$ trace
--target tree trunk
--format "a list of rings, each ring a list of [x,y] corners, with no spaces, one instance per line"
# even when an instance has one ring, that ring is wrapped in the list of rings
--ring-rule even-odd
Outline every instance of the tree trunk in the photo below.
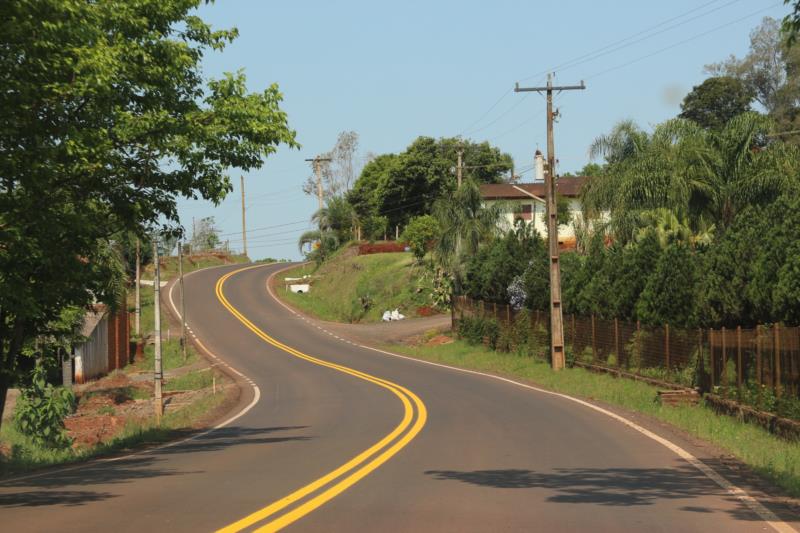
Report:
[[[2,427],[2,415],[4,412],[6,400],[7,393],[10,386],[10,379],[6,373],[0,373],[0,427]]]
[[[13,326],[9,328],[5,322],[6,313],[0,313],[4,321],[0,326],[0,427],[2,424],[2,414],[5,408],[7,392],[12,382],[12,376],[17,366],[17,359],[21,351],[24,341],[24,322],[18,319],[13,321]]]

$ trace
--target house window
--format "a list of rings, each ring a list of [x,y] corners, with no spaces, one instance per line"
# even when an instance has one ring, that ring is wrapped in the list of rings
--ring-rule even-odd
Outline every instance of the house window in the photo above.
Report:
[[[523,220],[530,221],[532,218],[532,208],[531,204],[522,204],[520,209],[515,215],[515,220]]]

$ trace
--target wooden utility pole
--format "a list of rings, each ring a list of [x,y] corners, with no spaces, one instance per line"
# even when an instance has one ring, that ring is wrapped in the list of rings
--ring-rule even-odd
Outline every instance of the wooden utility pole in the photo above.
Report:
[[[163,414],[162,389],[162,382],[163,378],[162,365],[161,331],[160,320],[160,270],[158,250],[158,239],[154,237],[153,242],[154,274],[154,407],[156,419],[159,423]]]
[[[321,171],[321,162],[329,162],[332,160],[329,158],[321,158],[318,156],[312,159],[305,159],[305,161],[314,162],[314,170],[317,182],[317,193],[319,205],[320,210],[324,207],[323,194],[322,180]]]
[[[140,323],[141,315],[140,283],[141,279],[141,271],[140,241],[137,237],[136,244],[136,255],[135,278],[135,335],[138,337],[141,333]]]
[[[181,344],[183,361],[186,362],[187,358],[187,343],[188,341],[186,333],[186,322],[185,305],[184,286],[182,250],[182,242],[179,240],[178,245],[179,273],[179,282],[181,306]]]
[[[247,249],[246,226],[246,213],[245,198],[244,179],[242,175],[240,175],[241,199],[242,221],[242,228],[243,250],[243,254],[247,257]]]
[[[546,206],[550,262],[550,289],[551,339],[551,364],[554,370],[564,369],[565,363],[562,306],[561,299],[560,265],[559,261],[557,209],[556,198],[556,180],[553,125],[556,114],[553,110],[553,91],[576,90],[585,90],[585,83],[575,86],[552,86],[552,76],[548,75],[547,86],[540,87],[521,88],[518,82],[515,87],[515,92],[546,92],[547,104],[547,132],[548,168],[545,174]]]
[[[463,149],[459,148],[457,152],[458,157],[456,170],[457,178],[457,185],[460,190],[462,182],[462,170],[463,166],[462,165]]]

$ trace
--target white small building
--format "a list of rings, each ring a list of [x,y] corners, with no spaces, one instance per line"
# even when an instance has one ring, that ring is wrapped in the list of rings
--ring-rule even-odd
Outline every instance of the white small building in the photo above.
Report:
[[[533,182],[535,183],[501,184],[485,184],[480,186],[480,193],[486,205],[499,204],[504,206],[502,223],[505,228],[512,228],[516,220],[520,219],[534,225],[535,229],[544,237],[547,233],[544,199],[546,195],[545,182]],[[569,201],[569,210],[573,220],[581,216],[580,190],[589,178],[584,176],[570,177],[559,177],[556,182],[556,192]],[[575,233],[573,225],[559,225],[559,244],[565,248],[575,248]],[[542,200],[540,201],[530,196],[530,194]]]

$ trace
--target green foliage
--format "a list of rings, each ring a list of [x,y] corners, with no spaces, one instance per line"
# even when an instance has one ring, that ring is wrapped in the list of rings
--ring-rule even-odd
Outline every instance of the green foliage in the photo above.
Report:
[[[749,110],[754,96],[741,80],[736,78],[724,76],[722,77],[712,77],[705,80],[699,85],[694,87],[690,93],[685,97],[681,105],[681,112],[680,117],[693,121],[702,127],[717,130],[721,129],[734,117]]]
[[[439,224],[440,233],[435,250],[434,257],[439,267],[452,276],[455,290],[460,293],[465,274],[464,270],[469,260],[477,254],[482,244],[492,239],[499,231],[497,222],[500,216],[500,211],[497,206],[484,207],[477,182],[468,179],[452,195],[437,201],[434,207],[434,215]]]
[[[516,276],[523,274],[531,263],[542,262],[546,265],[546,254],[544,242],[532,226],[519,221],[513,230],[491,240],[470,257],[466,264],[463,291],[473,299],[502,303],[508,302],[508,288]]]
[[[39,365],[32,372],[30,386],[21,388],[14,415],[14,421],[19,431],[30,438],[36,445],[51,448],[65,448],[70,446],[71,442],[64,428],[64,418],[73,412],[75,407],[75,398],[71,390],[61,387],[56,387],[46,382],[46,372],[43,366]]]
[[[689,325],[693,317],[696,272],[695,257],[687,246],[680,244],[672,244],[667,247],[659,258],[654,271],[648,276],[647,281],[636,305],[635,311],[638,318],[644,323],[656,325],[669,324],[679,327]]]
[[[704,231],[712,225],[722,232],[744,208],[753,205],[765,205],[773,201],[781,194],[795,189],[800,168],[800,159],[796,148],[777,141],[765,142],[774,124],[771,119],[753,112],[745,112],[731,119],[719,130],[707,130],[688,120],[674,119],[656,126],[651,135],[629,122],[618,124],[609,135],[601,136],[592,144],[592,156],[605,156],[610,169],[605,175],[591,179],[582,192],[585,207],[589,212],[611,211],[610,227],[615,240],[624,244],[632,239],[639,225],[642,212],[662,208],[669,209],[682,224],[684,220],[693,233]]]
[[[382,154],[366,165],[347,197],[356,211],[360,220],[366,221],[376,217],[385,217],[390,229],[398,225],[405,226],[413,217],[432,213],[435,202],[453,193],[456,189],[456,177],[453,171],[457,163],[457,150],[464,150],[463,163],[466,169],[465,175],[478,183],[499,183],[512,167],[511,157],[485,142],[480,143],[454,138],[436,139],[424,136],[417,138],[402,154]],[[372,239],[379,238],[383,233],[365,232],[365,237]]]
[[[231,189],[228,168],[256,169],[281,145],[298,146],[285,114],[279,107],[282,96],[275,84],[255,94],[248,92],[242,71],[205,82],[200,63],[206,53],[220,50],[237,36],[236,30],[214,30],[195,14],[201,0],[165,0],[157,2],[54,0],[0,2],[0,77],[4,80],[0,98],[0,145],[4,154],[0,163],[0,273],[0,395],[17,374],[18,357],[23,345],[42,331],[65,308],[115,299],[109,290],[116,271],[106,251],[112,237],[126,231],[141,235],[161,225],[172,231],[178,223],[177,198],[202,198],[218,204]]]
[[[480,344],[484,343],[491,349],[495,349],[497,345],[500,335],[500,327],[497,320],[479,317],[469,317],[465,316],[458,322],[458,335],[466,340],[469,344]]]
[[[570,202],[568,198],[560,194],[556,194],[556,200],[557,222],[559,226],[568,226],[572,221],[572,213],[570,209]],[[548,220],[547,213],[546,210],[542,212],[541,221],[547,229]]]
[[[412,252],[417,260],[421,261],[439,235],[439,224],[437,220],[430,215],[423,215],[418,217],[413,218],[406,227],[402,236],[402,240],[408,244]]]

